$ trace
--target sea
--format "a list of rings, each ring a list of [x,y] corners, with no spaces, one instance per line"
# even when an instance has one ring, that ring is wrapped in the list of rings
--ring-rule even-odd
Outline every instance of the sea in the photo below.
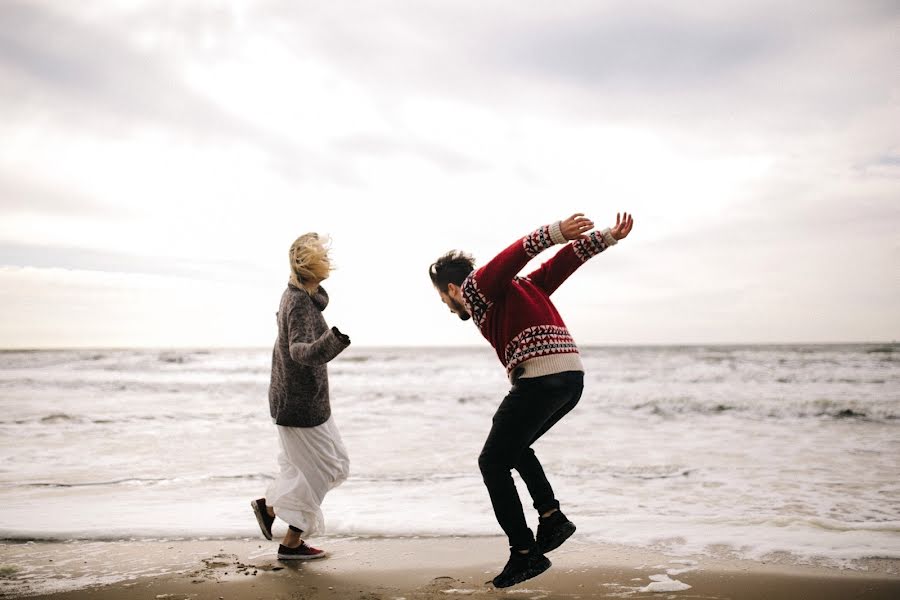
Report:
[[[582,353],[586,370],[585,391],[578,407],[534,445],[562,506],[583,541],[641,547],[683,555],[700,554],[757,560],[786,555],[796,562],[858,569],[867,558],[900,559],[900,344],[840,345],[584,347]],[[263,495],[276,470],[277,443],[267,404],[271,348],[168,350],[129,349],[0,351],[0,538],[6,542],[262,538],[248,503]],[[329,536],[500,536],[476,462],[495,411],[510,386],[491,348],[351,348],[329,365],[333,413],[351,457],[351,478],[328,495],[323,507]],[[524,486],[519,487],[530,522],[537,523]]]

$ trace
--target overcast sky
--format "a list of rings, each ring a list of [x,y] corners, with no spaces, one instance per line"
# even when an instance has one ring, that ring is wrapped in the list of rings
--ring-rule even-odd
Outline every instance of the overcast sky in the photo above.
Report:
[[[287,279],[287,249],[307,230],[331,234],[336,270],[326,285],[333,301],[324,316],[362,345],[485,344],[475,327],[452,316],[432,289],[425,270],[438,255],[453,247],[472,251],[479,263],[542,224],[582,211],[605,227],[613,224],[617,210],[635,213],[636,225],[628,239],[584,265],[553,298],[580,344],[884,341],[900,339],[900,9],[896,1],[708,2],[455,2],[143,1],[0,1],[0,346],[269,346],[276,334],[274,314]]]

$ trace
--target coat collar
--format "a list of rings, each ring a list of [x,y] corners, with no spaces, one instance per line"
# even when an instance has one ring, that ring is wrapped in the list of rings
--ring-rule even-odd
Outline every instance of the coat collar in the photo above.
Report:
[[[287,285],[291,288],[301,292],[309,297],[313,303],[320,311],[324,311],[329,302],[329,296],[326,290],[320,285],[315,293],[309,295],[304,288],[299,288],[292,283]]]

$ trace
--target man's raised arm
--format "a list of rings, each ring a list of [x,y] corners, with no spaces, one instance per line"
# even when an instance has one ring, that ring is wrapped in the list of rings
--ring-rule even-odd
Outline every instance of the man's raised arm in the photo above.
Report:
[[[582,214],[578,213],[567,219],[543,226],[515,242],[478,270],[472,276],[480,292],[490,301],[502,296],[511,281],[527,264],[530,260],[546,249],[556,244],[562,244],[593,228],[593,223]]]
[[[592,231],[587,235],[581,231],[566,238],[574,241],[568,244],[555,255],[528,276],[531,281],[543,289],[548,295],[553,293],[574,271],[592,257],[602,252],[628,235],[633,227],[633,217],[628,213],[621,214],[617,213],[616,225],[612,228],[599,231]],[[586,219],[592,228],[593,223]],[[571,228],[567,231],[572,232]]]

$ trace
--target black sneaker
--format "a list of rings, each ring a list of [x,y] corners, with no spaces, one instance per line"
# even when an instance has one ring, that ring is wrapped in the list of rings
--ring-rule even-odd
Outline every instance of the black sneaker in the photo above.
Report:
[[[498,588],[509,587],[535,577],[550,568],[551,564],[550,560],[543,555],[536,546],[532,546],[529,553],[523,554],[515,550],[511,550],[509,560],[501,573],[493,579],[493,585]]]
[[[323,550],[308,546],[304,541],[297,548],[290,548],[281,544],[279,546],[277,556],[279,560],[310,560],[323,558],[328,554]]]
[[[267,508],[266,502],[264,498],[260,498],[251,502],[251,506],[254,512],[261,530],[264,536],[268,540],[272,540],[272,526],[275,519],[269,515]]]
[[[546,518],[540,517],[536,535],[536,542],[539,549],[542,553],[547,553],[557,548],[576,531],[575,524],[568,520],[562,512],[558,510]]]

